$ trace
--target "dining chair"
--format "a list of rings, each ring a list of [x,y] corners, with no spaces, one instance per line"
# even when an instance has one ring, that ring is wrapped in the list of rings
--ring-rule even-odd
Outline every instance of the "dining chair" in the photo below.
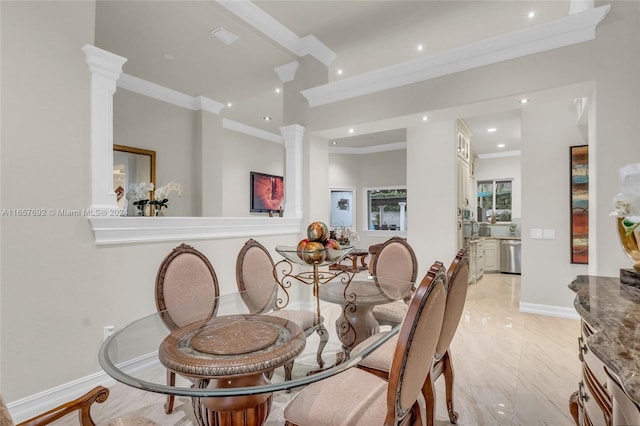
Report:
[[[220,294],[217,276],[207,257],[191,246],[183,243],[166,256],[161,263],[156,277],[155,288],[156,307],[165,325],[171,331],[196,321],[202,321],[215,316],[218,306],[218,298]],[[175,396],[168,395],[164,410],[168,414],[172,413]],[[171,386],[175,386],[175,375],[173,371],[167,370],[167,383]]]
[[[102,403],[106,401],[109,395],[109,390],[102,386],[98,386],[74,400],[63,404],[18,424],[18,426],[35,426],[46,425],[56,421],[72,413],[77,411],[79,422],[82,426],[96,426],[92,418],[90,411],[92,406],[95,402]],[[14,423],[9,411],[1,395],[0,396],[0,425],[5,426],[13,426]]]
[[[371,272],[375,284],[382,288],[399,286],[402,293],[406,293],[404,300],[396,300],[386,304],[378,305],[373,308],[373,315],[380,325],[394,326],[401,323],[407,311],[407,305],[410,299],[412,288],[406,288],[406,282],[415,283],[417,276],[418,264],[415,252],[405,239],[400,237],[393,237],[378,247],[372,262]]]
[[[430,371],[423,387],[423,394],[425,399],[427,411],[426,425],[433,425],[435,421],[435,400],[434,383],[440,375],[444,375],[445,379],[447,411],[451,423],[456,423],[459,415],[454,409],[453,401],[454,379],[454,372],[452,363],[450,345],[461,319],[468,288],[469,256],[467,249],[460,249],[456,255],[447,272],[447,289],[446,306],[442,328],[438,341]],[[392,338],[366,358],[359,364],[359,368],[381,377],[387,378],[393,353],[395,338]],[[356,346],[352,352],[357,353],[360,347]],[[367,345],[366,341],[360,345]]]
[[[429,371],[442,325],[445,306],[446,292],[445,288],[446,276],[442,264],[435,263],[430,269],[414,293],[404,322],[401,327],[395,347],[388,381],[358,368],[350,368],[326,379],[310,384],[298,393],[284,409],[285,425],[312,426],[321,424],[325,426],[396,425],[416,424],[421,418],[419,401],[422,397],[421,389]]]
[[[237,257],[236,268],[236,283],[250,314],[268,314],[289,320],[299,325],[308,337],[315,332],[319,335],[320,340],[316,356],[317,363],[321,369],[324,365],[322,354],[328,340],[328,333],[323,324],[324,319],[322,316],[318,317],[315,312],[300,310],[285,309],[277,303],[280,285],[273,260],[267,249],[260,242],[250,238],[241,249]],[[285,365],[285,380],[291,380],[293,362]]]

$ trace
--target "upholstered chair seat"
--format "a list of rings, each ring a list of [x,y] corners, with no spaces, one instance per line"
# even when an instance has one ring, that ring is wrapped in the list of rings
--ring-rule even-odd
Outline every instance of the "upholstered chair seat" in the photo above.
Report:
[[[310,384],[298,393],[287,406],[284,411],[286,425],[311,426],[321,425],[326,426],[361,426],[418,424],[421,419],[420,401],[422,397],[421,389],[427,376],[441,329],[446,296],[445,287],[446,278],[442,264],[435,263],[416,290],[401,328],[393,352],[387,380],[358,369],[348,369],[332,377]]]

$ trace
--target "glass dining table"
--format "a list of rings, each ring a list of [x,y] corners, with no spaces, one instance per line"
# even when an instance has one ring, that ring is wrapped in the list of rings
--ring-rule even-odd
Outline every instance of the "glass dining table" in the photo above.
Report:
[[[349,287],[351,281],[330,283],[332,297],[320,298],[314,296],[308,286],[300,285],[287,287],[277,286],[275,292],[271,286],[222,295],[218,297],[216,309],[204,318],[190,318],[182,328],[170,329],[167,311],[157,312],[139,319],[118,330],[103,343],[99,351],[99,362],[106,373],[121,383],[146,391],[191,398],[196,419],[201,425],[216,424],[223,419],[233,419],[233,424],[262,425],[269,414],[273,392],[282,391],[306,385],[332,376],[344,370],[355,366],[365,357],[397,333],[400,327],[388,329],[382,334],[379,327],[369,324],[368,335],[373,334],[379,338],[366,340],[366,346],[360,345],[356,354],[347,352],[340,331],[344,329],[345,309],[357,308],[358,292],[366,287],[366,297],[370,300],[377,292],[381,300],[393,301],[401,297],[402,293],[376,285],[376,280],[359,279],[352,291]],[[315,333],[306,338],[301,326],[284,316],[273,312],[250,313],[244,300],[256,300],[250,292],[273,292],[272,297],[286,310],[304,310],[320,314],[330,338],[322,353],[324,366],[320,367],[316,358],[319,338]],[[293,371],[291,380],[285,380],[282,366],[290,366],[293,362]],[[179,375],[174,385],[167,384],[169,372]]]

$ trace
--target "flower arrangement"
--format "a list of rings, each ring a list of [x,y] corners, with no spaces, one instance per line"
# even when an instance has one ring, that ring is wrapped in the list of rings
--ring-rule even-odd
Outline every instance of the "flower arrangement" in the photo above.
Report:
[[[335,239],[341,246],[345,246],[356,245],[359,240],[359,236],[357,232],[351,227],[340,226],[332,229],[330,238]]]
[[[142,183],[132,184],[129,185],[129,192],[127,192],[126,197],[128,200],[132,201],[132,205],[134,205],[137,209],[139,217],[140,216],[144,215],[144,210],[145,206],[149,203],[150,199],[150,194],[154,189],[154,184],[141,182]]]
[[[615,211],[610,214],[623,219],[622,224],[627,235],[631,235],[640,223],[640,163],[625,165],[620,170],[620,192],[614,198]]]
[[[168,207],[169,196],[172,192],[176,192],[179,199],[182,195],[181,184],[173,182],[169,182],[169,183],[161,187],[156,188],[154,192],[154,199],[148,203],[156,207],[156,215],[158,215],[161,210]]]

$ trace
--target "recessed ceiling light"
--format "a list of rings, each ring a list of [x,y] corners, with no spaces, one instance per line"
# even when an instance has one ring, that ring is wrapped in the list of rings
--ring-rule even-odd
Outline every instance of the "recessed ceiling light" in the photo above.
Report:
[[[275,91],[275,93],[280,93],[280,88],[276,88]]]
[[[331,142],[331,145],[337,145],[337,143],[335,140]]]
[[[519,102],[521,104],[526,104],[530,101],[529,100],[528,98],[522,98],[524,99],[520,99]]]
[[[417,47],[418,52],[419,51],[422,51],[424,48],[425,47],[421,44],[420,43]]]
[[[347,131],[351,134],[353,134],[355,130],[352,128],[351,128]]]
[[[230,102],[228,102],[227,105],[228,107],[232,107],[232,103]]]
[[[425,115],[423,116],[422,117],[422,121],[428,121],[429,119],[429,117]]]
[[[343,74],[343,70],[342,69],[338,69],[337,72],[338,75],[342,75]]]
[[[263,120],[268,121],[272,120],[272,117],[268,116],[263,116]]]
[[[218,27],[210,32],[213,35],[227,45],[229,45],[236,41],[238,38],[238,36],[234,34],[222,27]]]
[[[498,144],[497,147],[500,148],[504,148],[505,146],[505,144],[501,143],[502,144]]]
[[[530,11],[527,16],[528,16],[529,19],[532,19],[536,17],[536,12],[534,11]]]
[[[492,128],[488,128],[487,131],[487,132],[492,133],[497,131],[497,128],[493,127]]]

